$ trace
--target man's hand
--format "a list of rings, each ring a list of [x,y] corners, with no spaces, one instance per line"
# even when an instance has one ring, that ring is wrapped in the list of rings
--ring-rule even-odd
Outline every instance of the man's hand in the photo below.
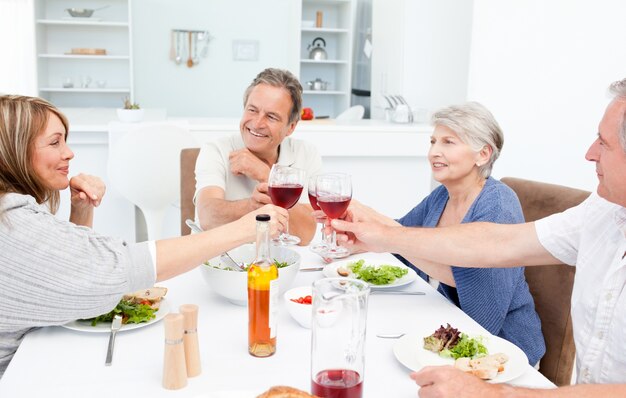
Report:
[[[84,174],[80,174],[70,179],[71,201],[71,206],[78,210],[83,210],[99,206],[106,190],[105,184],[103,182],[100,178],[93,176]]]
[[[229,154],[229,159],[231,172],[236,175],[243,175],[256,181],[261,182],[267,182],[269,175],[270,167],[246,148],[234,151]]]
[[[477,397],[486,398],[495,398],[503,396],[502,386],[486,383],[477,377],[450,366],[432,366],[425,367],[418,372],[413,372],[410,376],[420,387],[418,394],[420,398],[444,398],[448,397],[463,398],[473,398]]]

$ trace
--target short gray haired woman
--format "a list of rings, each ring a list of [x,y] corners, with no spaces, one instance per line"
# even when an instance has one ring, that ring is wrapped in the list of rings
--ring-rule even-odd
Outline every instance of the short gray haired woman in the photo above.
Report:
[[[524,219],[520,203],[515,193],[503,183],[489,176],[494,162],[500,154],[504,140],[502,132],[492,114],[483,106],[474,102],[451,106],[438,110],[432,117],[434,127],[428,156],[433,178],[442,184],[399,220],[392,220],[354,201],[348,210],[349,218],[360,221],[375,221],[396,226],[433,228],[478,221],[508,224],[522,223]],[[439,282],[437,290],[490,332],[515,344],[525,352],[531,365],[537,364],[546,351],[540,323],[524,274],[524,268],[464,268],[434,264],[415,258],[406,258],[396,255],[402,261],[417,272],[425,280],[435,279]],[[390,252],[397,253],[392,246]]]
[[[479,174],[485,178],[490,176],[493,164],[499,156],[504,143],[504,137],[501,128],[490,111],[480,103],[476,102],[468,102],[461,105],[455,105],[443,108],[434,113],[431,120],[433,125],[446,126],[456,133],[460,139],[474,150],[479,151],[486,146],[491,147],[491,154],[488,160],[479,167]]]

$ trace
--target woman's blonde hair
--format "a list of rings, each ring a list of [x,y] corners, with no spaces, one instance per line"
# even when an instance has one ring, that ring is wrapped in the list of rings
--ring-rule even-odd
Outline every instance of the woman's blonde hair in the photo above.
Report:
[[[58,116],[65,128],[65,136],[67,140],[68,128],[68,122],[65,116],[54,106],[41,98],[13,95],[1,95],[0,100],[0,197],[7,193],[16,193],[33,196],[39,204],[47,202],[51,212],[55,213],[59,206],[60,196],[58,191],[47,187],[44,181],[36,174],[32,164],[34,151],[34,144],[36,137],[46,129],[50,113]]]
[[[493,165],[499,156],[501,152],[504,142],[504,137],[501,128],[489,110],[478,102],[468,102],[464,104],[451,106],[439,110],[433,114],[431,121],[433,125],[440,125],[448,127],[456,133],[463,142],[470,146],[473,150],[478,152],[486,146],[491,147],[492,151],[490,158],[486,163],[478,167],[479,172],[482,177],[486,178],[490,176]]]

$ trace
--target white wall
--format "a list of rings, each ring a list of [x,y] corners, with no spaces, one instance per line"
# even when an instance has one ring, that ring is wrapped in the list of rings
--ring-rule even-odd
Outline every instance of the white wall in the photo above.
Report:
[[[595,190],[596,180],[594,165],[584,160],[584,154],[597,133],[597,127],[608,101],[605,92],[610,82],[626,77],[626,47],[624,25],[626,3],[622,0],[520,0],[503,2],[499,0],[474,0],[474,13],[468,97],[483,103],[493,112],[505,133],[505,144],[502,156],[495,166],[494,175],[500,177],[509,175],[578,187],[589,190]]]
[[[168,108],[168,116],[240,117],[244,90],[257,73],[269,66],[297,71],[298,51],[296,42],[300,16],[300,2],[289,0],[266,0],[260,1],[238,0],[214,0],[208,1],[186,0],[134,0],[132,4],[135,100],[147,108]],[[191,68],[168,61],[170,47],[170,29],[209,30],[212,37],[207,58],[201,58],[201,63]],[[259,40],[259,61],[233,61],[232,50],[232,40]]]

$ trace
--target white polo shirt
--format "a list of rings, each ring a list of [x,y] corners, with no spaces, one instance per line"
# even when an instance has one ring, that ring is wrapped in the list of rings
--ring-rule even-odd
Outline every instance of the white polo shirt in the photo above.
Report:
[[[577,266],[571,302],[574,338],[576,347],[578,383],[626,383],[626,208],[607,201],[594,193],[580,205],[558,214],[539,220],[535,223],[537,235],[542,245],[554,256],[566,264]]]
[[[196,179],[196,190],[194,196],[194,205],[200,190],[206,187],[213,186],[222,188],[225,192],[225,199],[231,201],[250,198],[258,182],[245,176],[235,175],[230,171],[229,154],[234,151],[245,148],[245,145],[240,135],[227,136],[212,142],[204,143],[197,159],[195,171]],[[321,157],[313,144],[303,141],[286,137],[281,144],[277,163],[281,165],[289,165],[305,170],[305,179],[320,172],[322,167]],[[308,202],[306,188],[302,196]]]

